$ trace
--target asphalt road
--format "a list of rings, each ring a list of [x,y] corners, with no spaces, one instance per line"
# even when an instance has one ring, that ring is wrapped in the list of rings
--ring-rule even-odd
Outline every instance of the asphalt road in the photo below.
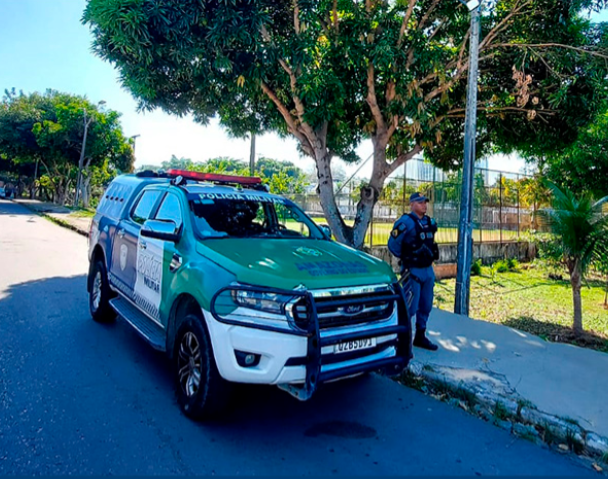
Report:
[[[135,474],[259,475],[264,474],[317,475],[347,474],[352,475],[578,475],[594,473],[569,456],[564,456],[517,438],[454,407],[376,375],[326,386],[310,402],[302,403],[271,387],[241,387],[232,413],[222,422],[198,425],[181,415],[175,400],[168,364],[163,355],[154,352],[122,320],[108,326],[96,324],[89,318],[85,282],[87,267],[87,239],[34,215],[21,206],[0,200],[0,475]]]

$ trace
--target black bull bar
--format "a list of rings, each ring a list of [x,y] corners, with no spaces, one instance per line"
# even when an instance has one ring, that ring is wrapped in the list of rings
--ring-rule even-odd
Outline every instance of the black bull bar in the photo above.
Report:
[[[394,301],[397,307],[398,325],[375,327],[364,330],[322,337],[318,311],[318,301],[309,290],[286,290],[245,285],[230,285],[219,290],[211,300],[210,311],[214,318],[221,323],[303,337],[307,338],[307,355],[301,358],[291,358],[287,365],[304,365],[306,369],[306,378],[303,385],[282,385],[281,387],[301,400],[309,399],[321,383],[370,371],[382,370],[388,374],[398,374],[406,368],[412,356],[412,328],[407,306],[409,290],[407,283],[402,281],[391,284],[391,290],[380,296],[372,294],[359,295],[355,298],[324,298],[322,304],[323,308],[334,308],[365,304]],[[368,361],[322,372],[322,365],[338,362],[334,354],[322,355],[322,348],[340,343],[396,334],[396,340],[392,342],[396,350],[395,356]],[[245,294],[260,294],[266,297],[293,298],[287,302],[293,306],[289,312],[283,307],[270,320],[265,316],[261,319],[255,314],[233,314],[239,305],[235,297],[238,293]],[[294,317],[294,310],[296,303],[305,311],[304,320]],[[365,326],[370,324],[361,321],[358,325]]]

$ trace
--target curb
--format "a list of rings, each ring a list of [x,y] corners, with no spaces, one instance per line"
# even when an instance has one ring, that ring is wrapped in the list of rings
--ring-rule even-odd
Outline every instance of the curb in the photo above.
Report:
[[[81,229],[65,220],[61,219],[39,210],[34,209],[25,203],[15,201],[15,203],[20,205],[41,217],[42,217],[58,225],[73,231],[83,236],[88,237],[88,232]]]
[[[408,367],[396,380],[405,385],[417,389],[481,417],[485,420],[520,437],[536,442],[556,446],[562,451],[570,451],[580,455],[599,457],[605,462],[608,455],[608,438],[583,428],[577,421],[567,418],[559,417],[539,410],[529,401],[519,395],[501,376],[494,373],[430,365],[413,360]]]
[[[57,218],[48,214],[40,212],[35,212],[45,218],[58,225],[71,230],[85,237],[88,237],[88,232],[84,231],[76,226],[75,226],[68,222],[59,218]]]

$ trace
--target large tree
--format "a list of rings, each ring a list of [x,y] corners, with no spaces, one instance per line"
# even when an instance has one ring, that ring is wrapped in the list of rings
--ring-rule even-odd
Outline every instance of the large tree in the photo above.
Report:
[[[120,123],[120,114],[112,110],[104,111],[84,97],[49,90],[43,94],[35,93],[28,95],[12,91],[6,93],[0,105],[0,156],[17,166],[29,165],[29,171],[36,162],[40,162],[40,172],[47,175],[57,203],[64,204],[68,195],[74,187],[83,146],[85,122],[88,121],[88,131],[83,160],[83,181],[82,185],[84,205],[88,206],[94,170],[103,168],[118,171],[131,171],[134,158],[131,145],[124,135]]]
[[[576,141],[570,146],[553,155],[546,157],[543,162],[543,173],[554,182],[580,192],[588,192],[597,197],[602,197],[608,195],[608,106],[596,118],[592,124],[582,128]]]
[[[93,28],[95,52],[118,66],[124,86],[139,100],[142,109],[160,108],[179,115],[191,114],[203,124],[216,114],[233,135],[243,136],[252,131],[270,130],[297,138],[302,152],[315,160],[322,208],[337,240],[360,248],[373,210],[387,177],[421,150],[438,165],[456,167],[461,157],[468,59],[469,21],[467,9],[456,0],[294,0],[279,2],[268,0],[89,0],[82,20]],[[482,154],[492,148],[533,152],[554,151],[574,141],[578,127],[590,121],[602,84],[606,41],[602,26],[593,26],[578,14],[584,9],[600,9],[606,0],[493,0],[485,3],[482,18],[482,41],[480,45],[479,120],[478,151]],[[374,149],[371,178],[361,189],[354,226],[345,225],[334,198],[331,161],[336,155],[347,161],[358,161],[355,148],[365,138],[370,138]]]

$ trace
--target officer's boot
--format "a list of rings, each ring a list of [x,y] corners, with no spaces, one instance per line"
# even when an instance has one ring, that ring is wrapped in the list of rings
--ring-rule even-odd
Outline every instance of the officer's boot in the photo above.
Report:
[[[429,350],[434,351],[438,350],[438,346],[430,341],[426,336],[426,329],[417,329],[413,343],[414,346]]]

